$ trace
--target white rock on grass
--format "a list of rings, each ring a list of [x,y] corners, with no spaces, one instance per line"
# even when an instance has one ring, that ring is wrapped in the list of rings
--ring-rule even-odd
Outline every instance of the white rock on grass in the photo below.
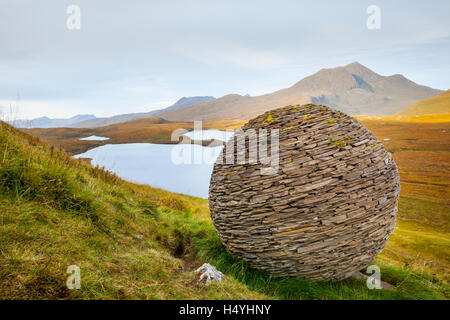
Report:
[[[203,279],[207,279],[205,281],[205,285],[209,285],[213,279],[219,282],[225,280],[225,275],[219,271],[213,266],[208,263],[205,263],[194,272],[199,273],[201,273],[199,280],[200,283]]]

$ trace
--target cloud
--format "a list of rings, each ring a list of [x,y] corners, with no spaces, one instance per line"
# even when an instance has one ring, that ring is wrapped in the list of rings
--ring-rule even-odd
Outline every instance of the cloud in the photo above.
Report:
[[[203,95],[219,96],[230,93],[253,94],[265,93],[288,86],[323,67],[333,67],[357,60],[382,73],[402,73],[423,84],[435,87],[448,87],[448,63],[444,61],[450,54],[450,49],[442,40],[450,36],[450,2],[441,0],[429,2],[400,0],[396,1],[378,0],[381,9],[382,29],[375,31],[366,29],[366,7],[372,3],[368,1],[332,1],[308,2],[284,0],[238,1],[134,1],[130,3],[121,2],[76,0],[81,9],[81,30],[72,32],[66,28],[66,7],[74,2],[68,0],[50,1],[3,0],[0,4],[0,100],[13,101],[19,93],[24,104],[28,101],[23,113],[57,116],[65,113],[69,116],[78,110],[101,115],[140,111],[144,108],[155,108],[160,101],[174,101],[182,96]],[[426,47],[433,48],[432,56],[426,55]]]

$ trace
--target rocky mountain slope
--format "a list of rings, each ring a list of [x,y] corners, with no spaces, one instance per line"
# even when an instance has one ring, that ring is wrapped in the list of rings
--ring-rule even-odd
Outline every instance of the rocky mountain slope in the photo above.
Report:
[[[392,115],[414,102],[435,96],[443,92],[442,91],[419,85],[407,79],[403,75],[382,76],[356,62],[345,66],[329,69],[323,69],[316,73],[301,80],[289,88],[280,90],[270,94],[252,97],[233,94],[222,97],[213,101],[196,103],[189,107],[174,111],[169,111],[158,116],[174,121],[211,120],[226,119],[250,119],[266,111],[282,106],[293,104],[313,103],[324,104],[352,115]]]

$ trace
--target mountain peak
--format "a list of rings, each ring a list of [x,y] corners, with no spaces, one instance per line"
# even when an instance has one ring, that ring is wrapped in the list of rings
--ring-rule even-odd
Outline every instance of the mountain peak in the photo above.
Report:
[[[381,76],[370,69],[363,65],[358,62],[354,62],[344,66],[340,66],[332,68],[324,68],[320,70],[316,73],[311,76],[320,75],[325,75],[323,74],[333,75],[341,77],[346,73],[351,74],[347,76],[356,75],[364,79],[366,77],[377,78]]]
[[[187,106],[189,106],[198,102],[202,102],[215,100],[215,97],[211,96],[196,96],[192,97],[183,97],[180,99],[174,104],[168,108],[167,109],[167,110],[171,110],[183,108]]]
[[[391,77],[389,78],[398,79],[404,79],[408,80],[407,79],[404,75],[400,74],[394,74],[388,77]]]
[[[363,65],[358,62],[353,62],[343,67],[343,69],[353,75],[355,75],[363,79],[364,81],[369,82],[374,82],[382,80],[383,78],[382,76]]]
[[[366,68],[365,66],[356,61],[354,62],[353,62],[344,66],[344,68],[351,67],[359,67]]]
[[[176,103],[182,102],[188,99],[187,97],[183,96],[183,97],[176,101]]]
[[[376,73],[364,65],[363,65],[358,62],[354,62],[344,66],[343,68],[347,71],[351,73],[357,74],[360,75],[357,73],[365,73],[369,72],[372,73]]]

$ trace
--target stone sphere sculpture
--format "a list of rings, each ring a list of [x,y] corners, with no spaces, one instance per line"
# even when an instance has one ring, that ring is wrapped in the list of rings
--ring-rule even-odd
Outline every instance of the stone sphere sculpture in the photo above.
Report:
[[[369,130],[352,117],[323,105],[308,104],[301,106],[289,106],[270,111],[251,120],[226,143],[214,166],[209,192],[210,211],[212,220],[223,244],[231,254],[248,262],[250,266],[281,276],[291,276],[316,280],[343,279],[368,266],[382,250],[395,228],[400,181],[397,167],[391,155]],[[237,161],[238,153],[247,153],[248,159],[252,146],[246,135],[251,128],[260,133],[263,129],[274,132],[278,130],[278,167],[271,173],[264,172],[263,156],[255,161]],[[268,143],[269,155],[276,150],[271,137]],[[244,151],[239,149],[238,139],[244,139]]]

